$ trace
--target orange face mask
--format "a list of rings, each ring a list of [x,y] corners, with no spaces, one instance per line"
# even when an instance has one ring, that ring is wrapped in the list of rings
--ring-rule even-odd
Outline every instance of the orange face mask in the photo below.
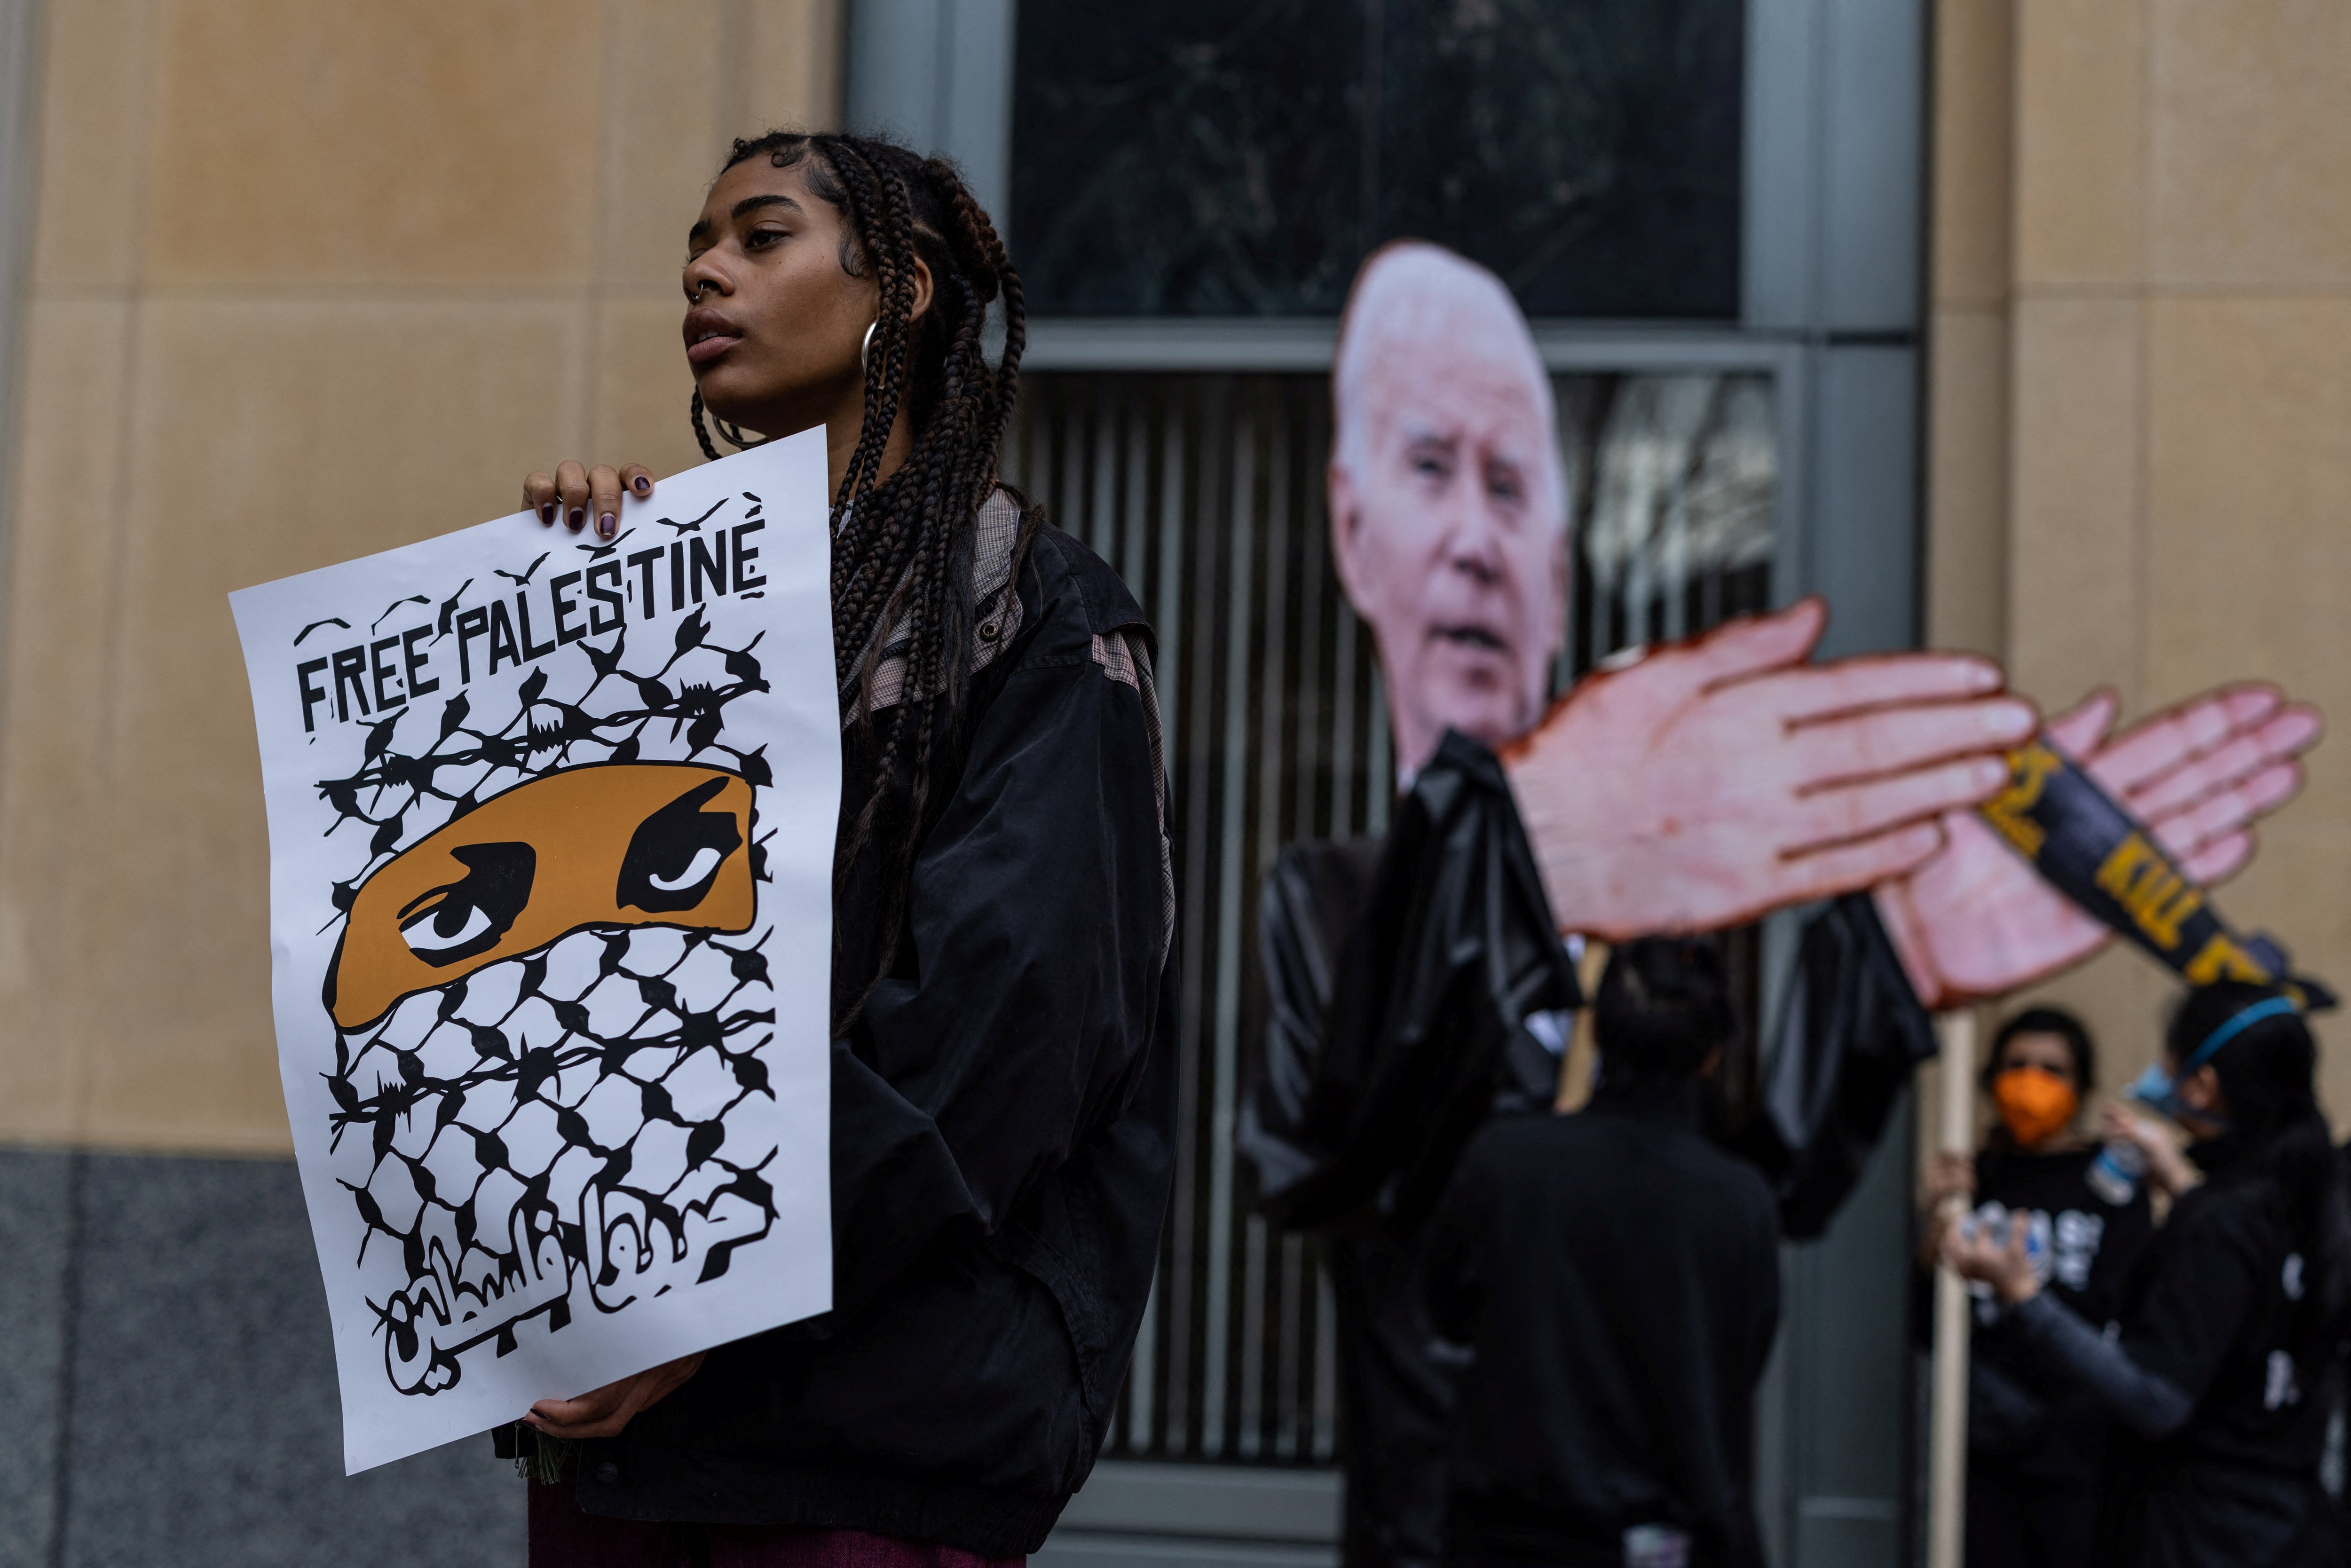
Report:
[[[2075,1090],[2054,1073],[2037,1066],[2019,1066],[2006,1069],[1995,1077],[1991,1090],[1994,1104],[2013,1141],[2022,1147],[2032,1147],[2061,1133],[2073,1120],[2080,1105]]]
[[[740,934],[753,924],[756,897],[750,864],[752,788],[739,774],[689,763],[594,764],[539,777],[486,801],[387,862],[357,891],[323,998],[336,1022],[348,1030],[371,1023],[409,994],[445,985],[485,965],[528,954],[580,928],[660,925]]]

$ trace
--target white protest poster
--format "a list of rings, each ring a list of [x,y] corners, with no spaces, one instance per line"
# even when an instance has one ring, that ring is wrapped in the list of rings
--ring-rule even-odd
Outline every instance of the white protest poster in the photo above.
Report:
[[[231,595],[256,705],[269,825],[274,1009],[286,1102],[333,1322],[349,1469],[354,1472],[519,1417],[536,1399],[573,1396],[648,1366],[829,1309],[831,1275],[828,1180],[831,878],[840,786],[824,436],[820,429],[692,470],[624,503],[615,540],[543,528],[526,513]]]

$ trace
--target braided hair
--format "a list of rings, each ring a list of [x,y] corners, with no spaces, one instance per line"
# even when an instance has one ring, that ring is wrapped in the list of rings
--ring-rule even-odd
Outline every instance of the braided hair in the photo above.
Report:
[[[803,168],[810,191],[841,211],[846,223],[840,264],[851,277],[875,277],[880,311],[864,350],[866,373],[862,431],[831,507],[831,602],[843,722],[853,717],[872,784],[836,850],[836,898],[867,845],[878,846],[883,891],[876,967],[836,1017],[836,1031],[852,1022],[876,982],[890,972],[906,917],[914,853],[960,767],[975,612],[971,582],[977,513],[999,486],[998,454],[1014,409],[1026,325],[1023,289],[993,225],[952,165],[876,137],[773,131],[734,142],[724,170],[763,154],[778,168]],[[904,651],[903,698],[876,718],[871,694],[883,654]],[[884,480],[883,454],[903,407],[914,433],[910,455]],[[998,366],[988,366],[981,338],[989,305],[1001,300],[1006,339]],[[915,259],[928,267],[935,287],[930,309],[914,319]],[[1037,518],[1024,504],[1011,580],[1016,582]],[[697,390],[691,414],[703,451],[716,458]],[[738,446],[751,443],[721,421],[720,433]],[[909,786],[901,803],[891,786],[904,774]]]

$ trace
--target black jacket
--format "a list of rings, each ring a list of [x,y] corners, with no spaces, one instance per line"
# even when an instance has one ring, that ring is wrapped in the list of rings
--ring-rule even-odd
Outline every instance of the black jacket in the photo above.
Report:
[[[2147,1455],[2158,1459],[2207,1460],[2314,1475],[2325,1439],[2326,1411],[2317,1396],[2331,1346],[2311,1345],[2302,1327],[2311,1309],[2301,1283],[2304,1267],[2293,1235],[2285,1195],[2252,1150],[2225,1137],[2193,1145],[2190,1152],[2209,1178],[2179,1197],[2129,1280],[2121,1315],[2120,1347],[2135,1363],[2179,1389],[2195,1407],[2189,1422]]]
[[[831,1185],[836,1306],[828,1317],[713,1350],[693,1380],[610,1441],[586,1445],[578,1495],[588,1512],[636,1519],[853,1528],[1007,1557],[1035,1551],[1091,1469],[1126,1367],[1156,1260],[1171,1173],[1177,982],[1150,637],[1137,605],[1111,570],[1073,538],[1043,528],[1008,598],[980,602],[977,635],[1003,647],[973,679],[968,750],[954,791],[919,850],[908,939],[831,1061]],[[836,903],[835,998],[856,996],[874,962],[877,875],[870,846]],[[859,803],[864,754],[852,731],[844,736],[844,822]]]
[[[1473,1352],[1460,1380],[1446,1531],[1447,1555],[1622,1563],[1626,1529],[1666,1524],[1690,1534],[1694,1568],[1761,1563],[1750,1487],[1755,1393],[1776,1329],[1779,1311],[1778,1233],[1771,1194],[1754,1167],[1716,1148],[1698,1130],[1695,1090],[1603,1087],[1581,1114],[1500,1117],[1478,1134],[1430,1225],[1426,1280],[1436,1329]]]
[[[1258,1166],[1260,1198],[1287,1225],[1322,1224],[1369,1208],[1409,1230],[1441,1193],[1458,1153],[1494,1108],[1498,1092],[1549,1103],[1557,1064],[1526,1032],[1529,1015],[1578,1005],[1577,977],[1558,936],[1506,777],[1490,750],[1451,730],[1399,804],[1395,827],[1373,858],[1322,845],[1286,850],[1268,884],[1261,929],[1272,1015],[1261,1079],[1244,1113],[1243,1143]]]
[[[2136,1568],[2199,1568],[2210,1564],[2289,1568],[2343,1561],[2333,1540],[2334,1512],[2320,1482],[2339,1346],[2310,1324],[2305,1261],[2296,1248],[2285,1197],[2261,1149],[2231,1136],[2195,1145],[2192,1154],[2210,1178],[2181,1197],[2133,1270],[2125,1294],[2119,1340],[2106,1338],[2045,1291],[2005,1313],[2001,1324],[2043,1382],[2074,1385],[2095,1395],[2116,1425],[2101,1507],[2099,1562]]]
[[[1575,976],[1559,944],[1506,780],[1490,752],[1451,734],[1404,800],[1387,839],[1289,846],[1265,883],[1260,926],[1270,1009],[1258,1083],[1242,1108],[1240,1141],[1256,1168],[1261,1202],[1286,1223],[1322,1226],[1321,1250],[1335,1295],[1340,1431],[1348,1471],[1344,1556],[1349,1564],[1433,1565],[1438,1550],[1455,1368],[1434,1345],[1419,1282],[1420,1249],[1408,1218],[1434,1200],[1461,1145],[1492,1113],[1547,1109],[1555,1094],[1559,1061],[1527,1030],[1529,1018],[1577,1001]]]

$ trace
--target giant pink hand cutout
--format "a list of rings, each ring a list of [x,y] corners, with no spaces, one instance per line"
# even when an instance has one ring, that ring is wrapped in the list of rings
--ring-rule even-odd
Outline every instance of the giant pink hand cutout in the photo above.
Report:
[[[1944,846],[1938,819],[1989,799],[2006,777],[1999,753],[2032,734],[2038,719],[2029,703],[2001,695],[2001,673],[1987,660],[1961,654],[1896,654],[1804,664],[1826,622],[1824,606],[1812,600],[1773,615],[1729,623],[1691,643],[1654,652],[1628,668],[1585,680],[1502,758],[1560,928],[1615,941],[1648,931],[1708,929],[1740,922],[1788,904],[1868,887],[1919,868]]]
[[[2252,822],[2287,802],[2301,788],[2299,754],[2316,743],[2324,727],[2316,709],[2286,702],[2273,686],[2245,684],[2220,689],[2158,714],[2108,739],[2118,705],[2111,693],[2097,693],[2050,726],[2052,737],[2151,830],[2190,877],[2208,887],[2239,871],[2253,853]],[[2003,993],[2053,976],[2095,954],[2114,935],[2049,885],[1970,810],[1945,818],[1946,846],[1925,863],[1876,889],[1879,912],[1923,1003],[1933,1008]]]

